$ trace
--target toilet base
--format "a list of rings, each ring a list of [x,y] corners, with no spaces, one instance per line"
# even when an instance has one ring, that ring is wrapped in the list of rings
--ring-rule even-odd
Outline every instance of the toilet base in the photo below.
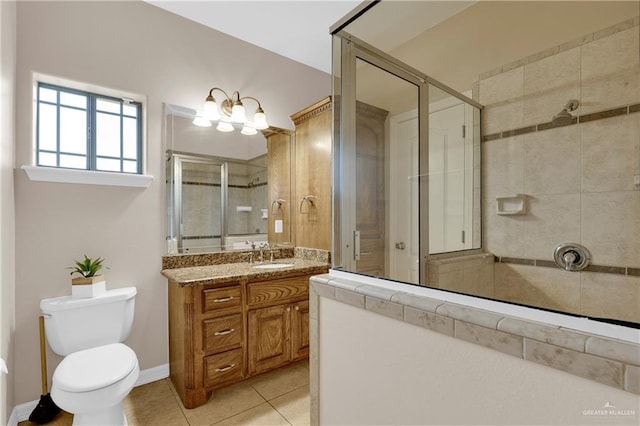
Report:
[[[127,426],[128,424],[124,411],[122,402],[115,405],[99,411],[84,413],[75,413],[73,419],[73,426],[87,426],[108,425],[113,426],[118,425]]]

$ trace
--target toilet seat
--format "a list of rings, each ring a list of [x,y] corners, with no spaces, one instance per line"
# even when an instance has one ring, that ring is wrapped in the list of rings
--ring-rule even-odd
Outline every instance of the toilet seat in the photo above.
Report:
[[[132,349],[121,343],[115,343],[84,350],[73,353],[64,358],[55,371],[53,380],[59,389],[69,392],[88,392],[109,386],[121,380],[130,374],[137,365],[137,357]]]

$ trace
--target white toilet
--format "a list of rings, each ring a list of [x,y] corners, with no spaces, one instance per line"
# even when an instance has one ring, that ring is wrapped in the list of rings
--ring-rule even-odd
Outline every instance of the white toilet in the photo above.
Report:
[[[99,296],[91,298],[74,298],[70,296],[43,299],[40,304],[45,320],[45,331],[48,343],[57,354],[65,356],[54,372],[51,391],[51,397],[60,408],[74,414],[73,425],[127,425],[122,402],[134,386],[139,376],[139,366],[135,351],[121,343],[129,336],[132,326],[134,314],[136,287],[130,287],[107,291]]]

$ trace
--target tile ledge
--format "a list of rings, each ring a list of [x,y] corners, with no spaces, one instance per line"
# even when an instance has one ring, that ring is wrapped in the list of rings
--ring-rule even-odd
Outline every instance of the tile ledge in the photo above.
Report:
[[[382,289],[383,294],[398,293],[406,293],[418,298],[423,298],[431,302],[440,304],[439,308],[444,304],[461,308],[471,313],[476,312],[480,315],[489,314],[500,318],[496,320],[496,325],[505,318],[511,318],[518,321],[538,326],[553,328],[566,332],[571,332],[589,337],[594,337],[615,342],[637,345],[640,351],[640,330],[606,323],[600,323],[581,317],[575,317],[507,303],[448,292],[437,289],[406,284],[364,276],[358,276],[358,281],[354,279],[354,273],[332,270],[328,273],[331,278],[327,285],[340,287],[340,281],[349,281],[352,286],[356,283],[360,283],[357,293],[379,298],[380,292],[368,291],[374,288]],[[465,322],[475,323],[472,319]],[[400,302],[403,306],[409,304]],[[481,320],[478,325],[484,325]]]
[[[458,303],[445,302],[437,307],[435,314],[413,306],[416,303],[406,303],[412,298],[399,297],[392,301],[379,299],[380,294],[388,294],[396,291],[396,295],[411,295],[428,303],[435,304],[441,301],[437,298],[414,294],[415,292],[403,292],[390,281],[381,281],[377,287],[373,277],[363,277],[360,281],[363,285],[352,290],[342,291],[366,299],[362,305],[346,302],[344,297],[335,299],[335,287],[343,279],[336,277],[335,270],[331,270],[329,276],[335,276],[325,284],[320,284],[320,278],[316,282],[319,289],[331,299],[412,325],[423,326],[410,320],[406,312],[411,309],[441,318],[446,318],[462,327],[467,326],[476,331],[483,330],[489,338],[494,338],[504,343],[505,339],[512,338],[522,342],[521,350],[517,351],[492,344],[483,344],[476,340],[467,338],[454,331],[452,337],[468,341],[500,351],[527,361],[541,363],[540,360],[531,358],[527,347],[532,345],[553,348],[559,359],[551,358],[541,364],[567,373],[633,393],[638,393],[634,387],[629,387],[622,378],[639,368],[640,359],[632,355],[640,350],[638,340],[627,341],[583,331],[579,331],[556,324],[541,323],[534,320],[483,309]],[[597,366],[617,367],[621,380],[605,380],[600,375],[594,376],[564,364],[563,358],[573,354],[581,360]],[[598,342],[606,348],[589,348],[586,342],[590,339]],[[486,321],[489,315],[496,319],[495,324],[491,325]],[[516,325],[505,330],[501,330],[500,324]],[[443,306],[455,307],[452,312],[439,309]],[[316,292],[314,297],[322,297],[321,292]],[[474,311],[478,313],[478,318],[473,318]],[[328,289],[334,287],[334,294]],[[422,287],[423,290],[434,290]],[[438,330],[430,329],[436,332],[443,332]]]

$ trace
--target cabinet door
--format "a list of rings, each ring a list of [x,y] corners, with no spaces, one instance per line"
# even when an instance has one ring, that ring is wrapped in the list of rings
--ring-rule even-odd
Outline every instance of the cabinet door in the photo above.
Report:
[[[309,353],[309,301],[304,301],[293,304],[292,319],[291,342],[292,360],[302,359],[308,357]]]
[[[249,321],[248,327],[249,329],[249,372],[253,374],[265,371],[285,364],[291,360],[291,347],[290,336],[291,328],[290,324],[291,310],[291,305],[283,305],[250,311],[248,315]]]

